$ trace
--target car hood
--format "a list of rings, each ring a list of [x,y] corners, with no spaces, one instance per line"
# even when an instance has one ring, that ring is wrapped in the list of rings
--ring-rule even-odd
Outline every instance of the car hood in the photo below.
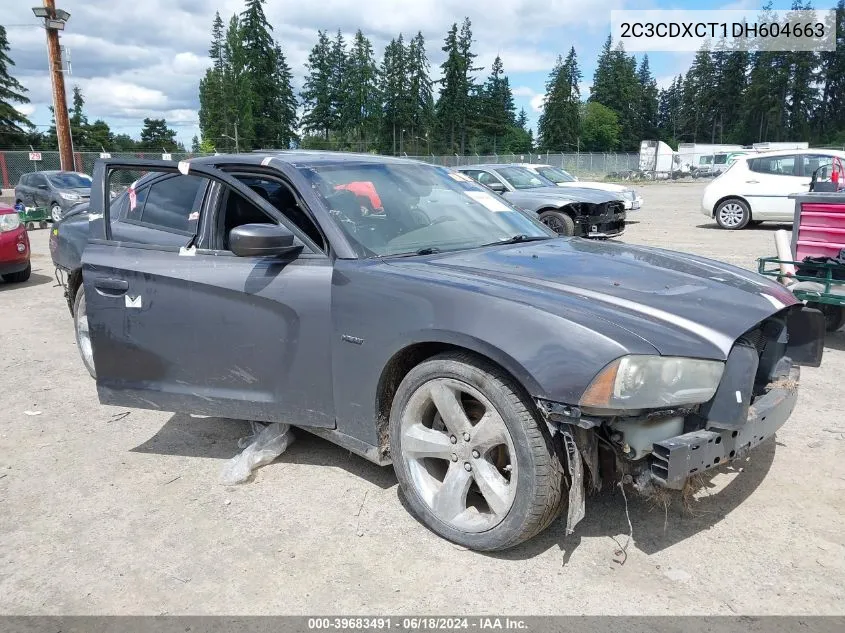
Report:
[[[613,201],[620,201],[621,199],[616,193],[612,192],[589,188],[577,187],[565,187],[551,186],[517,190],[515,193],[546,199],[550,197],[560,198],[572,202],[584,202],[598,204]]]
[[[90,197],[91,193],[91,187],[82,187],[78,188],[63,188],[58,191],[66,193],[75,193],[81,196],[86,196]]]
[[[535,308],[562,315],[577,315],[589,328],[598,320],[610,322],[645,340],[661,354],[725,359],[736,339],[773,314],[798,301],[783,286],[758,274],[705,258],[659,249],[577,238],[559,238],[529,244],[482,248],[412,260],[395,260],[396,266],[425,266],[431,279],[466,285],[468,280],[479,290],[530,304]]]

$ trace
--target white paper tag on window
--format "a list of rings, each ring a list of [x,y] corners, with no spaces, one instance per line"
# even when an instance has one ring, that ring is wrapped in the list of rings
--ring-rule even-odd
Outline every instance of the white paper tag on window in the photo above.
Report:
[[[508,212],[513,211],[507,205],[490,194],[482,191],[466,191],[465,193],[472,198],[483,205],[492,212]]]
[[[142,308],[142,296],[140,295],[134,298],[127,294],[124,295],[125,299],[125,307],[130,308]]]

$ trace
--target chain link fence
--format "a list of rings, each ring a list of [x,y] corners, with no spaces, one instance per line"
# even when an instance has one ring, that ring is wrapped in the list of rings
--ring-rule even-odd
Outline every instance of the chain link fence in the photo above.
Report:
[[[639,155],[635,153],[534,153],[512,154],[470,155],[445,155],[402,156],[447,167],[487,163],[540,163],[560,167],[576,176],[598,178],[615,177],[638,168]],[[32,153],[24,151],[0,151],[0,187],[7,189],[14,188],[23,174],[38,171],[60,169],[59,152],[45,151]],[[163,155],[159,152],[111,152],[111,158],[134,158],[182,160],[204,155],[193,153],[175,153]],[[101,155],[96,152],[75,152],[74,157],[74,170],[88,174],[92,172],[94,163]]]

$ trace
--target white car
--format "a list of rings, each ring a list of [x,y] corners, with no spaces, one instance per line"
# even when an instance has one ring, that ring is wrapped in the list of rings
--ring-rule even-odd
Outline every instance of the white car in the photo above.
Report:
[[[560,168],[545,164],[517,163],[518,165],[534,172],[553,182],[558,186],[563,187],[571,186],[580,188],[595,189],[613,193],[620,194],[624,202],[626,211],[641,209],[642,199],[633,188],[615,184],[596,181],[582,181]]]
[[[808,192],[814,170],[818,170],[821,178],[823,167],[827,167],[826,173],[830,172],[833,158],[838,157],[845,160],[845,152],[821,149],[785,150],[737,156],[724,172],[705,188],[701,203],[701,212],[716,221],[722,229],[735,230],[766,221],[793,222],[795,203],[788,194]]]

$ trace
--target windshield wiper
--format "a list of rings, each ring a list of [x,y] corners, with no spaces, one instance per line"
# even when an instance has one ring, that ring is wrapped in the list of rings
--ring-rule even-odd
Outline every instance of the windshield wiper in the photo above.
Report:
[[[549,236],[530,236],[523,234],[517,234],[509,238],[481,245],[486,246],[503,245],[542,240],[553,239]]]
[[[436,247],[425,247],[413,252],[411,252],[380,256],[383,257],[398,258],[405,257],[409,257],[421,255],[429,255],[436,254],[442,252],[440,248]]]

